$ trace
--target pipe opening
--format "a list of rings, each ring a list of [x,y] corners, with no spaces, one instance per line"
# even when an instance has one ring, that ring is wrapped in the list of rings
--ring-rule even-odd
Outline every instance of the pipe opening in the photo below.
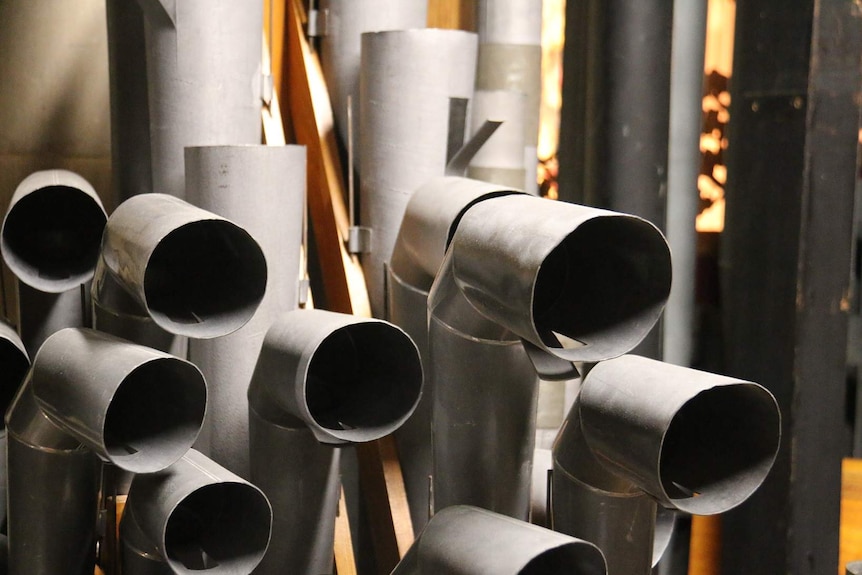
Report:
[[[14,343],[7,339],[0,338],[0,365],[2,369],[0,373],[0,409],[5,413],[14,398],[30,367],[30,363],[27,357]],[[4,427],[6,422],[0,422],[0,428]]]
[[[670,256],[665,240],[655,227],[643,220],[627,216],[604,216],[586,221],[565,238],[545,259],[539,269],[533,291],[532,316],[535,330],[549,351],[567,360],[596,361],[620,355],[635,347],[658,320],[670,290],[671,274]]]
[[[309,412],[316,423],[341,440],[355,442],[373,440],[392,432],[412,413],[420,397],[423,375],[418,353],[411,339],[400,330],[379,322],[362,322],[343,327],[333,332],[320,344],[310,362],[305,389],[305,398]]]
[[[203,220],[184,225],[168,234],[154,250],[145,272],[144,289],[147,308],[154,321],[169,332],[196,338],[210,338],[225,335],[239,329],[252,317],[263,297],[266,288],[267,268],[262,250],[250,235],[241,228],[225,220]]]
[[[181,458],[194,443],[203,421],[206,407],[206,385],[199,371],[192,365],[178,359],[160,358],[139,366],[124,379],[112,399],[106,415],[103,431],[104,441],[108,458],[120,468],[137,473],[158,472]]]
[[[218,569],[224,573],[248,573],[256,567],[266,551],[270,537],[271,511],[265,496],[257,489],[245,483],[216,483],[201,487],[182,500],[172,512],[168,520],[164,537],[164,550],[166,559],[176,573],[183,573]]]
[[[568,575],[605,575],[607,571],[605,560],[601,551],[592,544],[584,542],[574,542],[547,550],[534,558],[520,571],[518,575],[549,575],[553,574]]]
[[[107,220],[106,214],[95,199],[78,188],[60,185],[39,188],[22,197],[12,206],[5,219],[2,234],[2,250],[5,261],[20,280],[41,291],[57,293],[69,290],[89,280],[92,276],[99,254],[102,233]]]
[[[684,404],[674,417],[664,437],[660,454],[660,476],[662,488],[675,507],[692,514],[706,515],[724,512],[741,503],[760,486],[770,470],[778,448],[780,432],[780,416],[774,400],[765,389],[753,384],[739,384],[715,387],[700,393]]]

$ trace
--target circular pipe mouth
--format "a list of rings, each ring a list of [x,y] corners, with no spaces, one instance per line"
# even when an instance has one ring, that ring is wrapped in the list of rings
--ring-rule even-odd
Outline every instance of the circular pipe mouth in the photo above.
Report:
[[[340,441],[359,442],[375,440],[396,430],[413,413],[421,394],[423,377],[421,363],[415,344],[403,331],[383,322],[361,322],[342,327],[329,334],[316,349],[307,370],[304,393],[307,409],[315,423],[329,435]]]
[[[245,230],[226,220],[201,220],[184,225],[174,230],[161,240],[148,261],[144,279],[145,302],[149,314],[160,327],[174,334],[197,338],[211,338],[226,335],[242,327],[253,316],[265,293],[267,280],[267,268],[265,258],[259,245]]]
[[[270,537],[272,517],[270,505],[261,491],[249,484],[236,482],[224,482],[210,484],[197,489],[183,499],[173,510],[167,522],[164,535],[164,556],[174,573],[187,574],[209,571],[216,573],[250,573],[262,559],[267,549]]]
[[[0,338],[0,366],[4,366],[0,372],[0,409],[5,413],[15,396],[30,367],[30,362],[24,351],[8,339]],[[0,421],[0,429],[6,424]]]
[[[165,357],[148,362],[138,367],[125,377],[112,398],[106,414],[103,430],[103,441],[108,459],[122,469],[137,473],[149,473],[162,470],[178,460],[190,449],[197,437],[204,419],[207,393],[204,378],[195,366],[180,359]]]
[[[707,515],[725,512],[746,500],[762,483],[771,469],[778,450],[780,438],[780,413],[773,397],[761,386],[749,383],[713,387],[698,394],[684,404],[674,416],[664,436],[660,450],[659,475],[665,498],[676,508],[692,514]]]
[[[554,548],[547,550],[533,558],[524,568],[519,571],[519,575],[566,575],[574,573],[581,575],[605,575],[607,571],[606,562],[604,556],[597,546],[583,541],[574,541]]]
[[[647,334],[659,318],[670,291],[671,279],[670,253],[662,234],[650,222],[631,216],[600,216],[582,223],[549,253],[540,266],[533,289],[532,318],[534,329],[548,352],[570,361],[599,361],[622,355],[636,346]]]
[[[98,259],[102,234],[108,217],[98,201],[78,188],[62,185],[55,185],[37,189],[22,197],[11,207],[4,220],[0,245],[4,259],[9,267],[22,282],[40,291],[54,293],[67,291],[91,279]]]

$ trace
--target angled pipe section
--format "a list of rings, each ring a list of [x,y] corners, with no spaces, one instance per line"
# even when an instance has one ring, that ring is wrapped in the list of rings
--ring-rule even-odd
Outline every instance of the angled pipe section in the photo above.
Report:
[[[630,355],[598,363],[586,377],[578,397],[555,443],[552,509],[554,529],[595,542],[608,558],[609,574],[649,574],[653,561],[653,535],[657,505],[697,515],[720,514],[743,502],[760,486],[773,464],[780,440],[780,414],[776,401],[766,389],[756,384]]]
[[[38,351],[27,379],[6,414],[8,441],[8,526],[10,573],[93,573],[99,459],[109,462],[128,472],[147,473],[161,470],[180,458],[193,444],[203,420],[206,403],[206,383],[197,368],[184,360],[92,330],[69,328],[52,335]]]
[[[491,573],[502,575],[604,575],[606,571],[603,553],[593,544],[482,509],[466,506],[456,506],[442,510],[434,516],[394,571],[392,575],[418,575],[423,572],[444,575],[481,575]]]
[[[387,322],[316,310],[296,310],[280,316],[267,333],[249,389],[251,460],[251,481],[261,488],[272,504],[274,517],[271,546],[256,573],[263,575],[286,573],[326,573],[332,570],[334,525],[338,496],[338,451],[334,446],[377,439],[394,431],[411,415],[421,395],[422,369],[417,348],[407,334]]]
[[[250,574],[259,563],[268,545],[273,513],[264,494],[257,488],[195,450],[191,450],[178,461],[160,472],[135,476],[121,522],[123,575],[190,575],[204,571],[216,573]]]
[[[99,244],[107,218],[104,208],[92,185],[76,173],[64,170],[46,170],[32,173],[20,183],[13,194],[0,231],[0,251],[6,264],[18,279],[19,321],[22,338],[28,351],[33,355],[45,339],[63,327],[82,327],[87,325],[83,286],[92,279],[98,256]]]

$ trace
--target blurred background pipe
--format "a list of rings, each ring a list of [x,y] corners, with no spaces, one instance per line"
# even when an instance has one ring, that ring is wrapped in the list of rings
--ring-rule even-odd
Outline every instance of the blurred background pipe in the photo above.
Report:
[[[6,264],[18,279],[19,325],[22,339],[29,353],[34,354],[49,335],[65,327],[83,327],[89,325],[85,287],[92,278],[98,257],[98,247],[107,218],[100,199],[91,185],[79,175],[65,170],[45,170],[30,174],[16,188],[4,218],[0,235],[0,251]]]
[[[38,351],[28,377],[6,414],[8,441],[8,523],[10,574],[42,573],[93,573],[99,459],[134,473],[157,472],[179,459],[192,445],[202,424],[206,402],[206,385],[198,369],[186,361],[91,330],[69,328],[52,335]]]
[[[124,511],[121,527],[123,575],[190,575],[204,571],[241,575],[251,573],[263,557],[269,541],[272,518],[272,511],[264,494],[257,488],[214,462],[195,450],[191,450],[178,461],[162,471],[135,477]]]
[[[409,417],[419,400],[422,386],[422,367],[416,346],[403,331],[389,323],[318,310],[296,310],[280,316],[267,333],[249,390],[251,457],[251,480],[262,489],[272,503],[274,519],[271,545],[257,572],[262,575],[289,573],[327,573],[332,571],[334,526],[338,498],[338,450],[334,446],[377,439],[394,431]]]
[[[244,478],[249,478],[248,405],[247,392],[264,337],[274,319],[286,312],[297,308],[306,174],[306,149],[301,146],[212,146],[186,149],[187,200],[199,207],[230,219],[253,236],[260,246],[267,263],[266,292],[250,321],[233,333],[218,338],[189,341],[189,360],[200,368],[207,380],[210,389],[207,419],[196,447],[221,465]]]
[[[490,573],[501,575],[604,575],[606,571],[602,553],[595,545],[479,508],[464,506],[455,506],[440,511],[432,519],[394,571],[392,575],[418,575],[423,572],[444,575],[482,575]]]

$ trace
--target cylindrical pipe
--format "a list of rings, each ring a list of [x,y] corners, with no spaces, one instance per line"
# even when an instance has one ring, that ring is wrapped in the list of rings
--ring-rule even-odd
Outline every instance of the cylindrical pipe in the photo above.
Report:
[[[28,371],[30,364],[30,359],[22,341],[13,327],[4,321],[0,319],[0,366],[4,366],[0,372],[0,409],[4,414],[11,404]],[[5,422],[0,432],[0,531],[5,532],[7,499],[6,495],[7,475],[7,465],[6,448],[7,444]],[[4,572],[0,567],[0,573]]]
[[[603,553],[593,544],[482,509],[465,506],[456,506],[442,510],[432,518],[425,529],[393,572],[393,575],[418,575],[422,573],[433,573],[439,575],[479,575],[491,573],[502,575],[604,575],[606,571]]]
[[[228,218],[250,233],[260,245],[267,262],[266,292],[253,317],[240,329],[221,338],[189,341],[189,360],[200,368],[210,386],[209,403],[205,425],[196,447],[222,466],[243,477],[249,477],[248,407],[247,392],[264,337],[274,318],[297,307],[303,208],[305,188],[306,152],[303,146],[214,146],[186,149],[187,200],[199,207]]]
[[[469,117],[469,102],[473,95],[477,38],[475,34],[454,30],[423,29],[362,34],[360,85],[360,171],[361,176],[360,224],[372,230],[372,252],[363,255],[362,259],[373,315],[383,318],[385,311],[385,265],[389,262],[400,225],[411,194],[420,186],[432,178],[444,175],[449,158],[463,143]]]
[[[0,232],[0,251],[6,264],[19,280],[19,323],[23,341],[32,355],[52,332],[65,327],[82,327],[86,325],[81,286],[92,278],[98,257],[99,244],[107,218],[100,199],[91,185],[78,174],[64,170],[46,170],[32,173],[19,184],[10,201]]]
[[[121,523],[123,575],[191,575],[203,570],[224,573],[250,574],[259,563],[269,543],[272,515],[271,507],[262,491],[194,450],[190,451],[179,460],[161,472],[135,476]]]
[[[171,333],[197,338],[211,338],[225,335],[242,327],[254,314],[265,292],[267,273],[265,257],[255,240],[243,229],[230,221],[178,199],[164,194],[144,194],[131,198],[118,207],[109,219],[102,240],[101,256],[108,270],[123,289],[137,301],[158,326]]]
[[[261,34],[263,23],[263,3],[226,0],[138,0],[145,15],[145,28],[153,191],[184,198],[183,149],[188,146],[231,144],[259,144],[261,140]]]
[[[385,322],[318,310],[295,310],[279,317],[267,333],[249,390],[251,457],[251,480],[263,489],[272,503],[274,518],[272,543],[257,572],[263,575],[282,573],[321,573],[330,571],[333,554],[334,517],[337,504],[337,452],[319,443],[336,445],[377,439],[392,432],[410,416],[421,396],[422,368],[416,346],[402,330]]]
[[[471,133],[475,133],[486,120],[502,121],[501,125],[475,155],[468,169],[468,176],[474,179],[486,181],[516,189],[525,189],[525,181],[526,175],[524,153],[524,121],[526,98],[523,93],[510,90],[476,90],[474,98],[471,125]],[[535,192],[536,185],[526,188]]]

